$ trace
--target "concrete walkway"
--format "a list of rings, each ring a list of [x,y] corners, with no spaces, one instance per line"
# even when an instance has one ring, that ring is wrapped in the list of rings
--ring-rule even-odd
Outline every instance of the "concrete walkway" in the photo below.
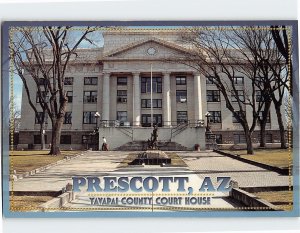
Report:
[[[152,177],[188,177],[189,181],[186,187],[192,187],[194,191],[192,195],[187,195],[188,192],[177,192],[178,184],[170,184],[170,192],[162,192],[162,185],[160,184],[157,192],[152,193],[142,192],[141,194],[130,191],[123,195],[122,193],[106,194],[110,198],[118,197],[118,203],[114,205],[109,204],[105,205],[91,205],[90,197],[98,198],[103,198],[103,193],[92,193],[82,192],[76,195],[76,199],[64,206],[70,211],[77,211],[86,209],[90,211],[113,210],[123,211],[127,210],[134,211],[148,211],[152,212],[163,211],[194,211],[198,209],[210,210],[223,208],[224,209],[234,209],[240,206],[228,198],[228,193],[217,192],[201,193],[198,191],[203,181],[201,178],[186,168],[158,167],[160,166],[147,166],[145,167],[136,167],[120,169],[113,172],[109,175],[120,177],[124,176],[130,178],[136,176],[147,177],[151,176]],[[152,204],[142,204],[137,208],[130,204],[121,202],[121,198],[141,198],[144,197],[152,198]],[[202,203],[190,204],[186,200],[186,198],[197,198],[201,198],[205,197],[210,199],[210,204],[208,205]],[[163,205],[156,201],[158,197],[160,201],[163,198],[169,198],[171,202]],[[180,204],[171,203],[174,199],[178,199],[182,199]]]
[[[255,187],[278,186],[289,186],[289,176],[284,176],[277,173],[246,163],[242,162],[220,154],[213,152],[205,152],[201,153],[189,152],[178,152],[177,154],[181,157],[191,170],[198,174],[202,178],[206,176],[210,176],[212,180],[217,180],[214,178],[224,176],[231,177],[231,179],[237,181],[240,187]]]
[[[127,153],[121,152],[112,152],[89,152],[83,155],[76,159],[71,160],[52,167],[44,171],[17,181],[13,181],[13,191],[58,191],[65,187],[67,183],[72,183],[72,176],[103,176],[107,175],[111,171],[115,170],[118,165],[127,155]],[[10,182],[10,190],[12,190],[12,182]]]
[[[110,151],[108,152],[89,152],[78,158],[58,165],[32,176],[13,182],[13,191],[58,191],[65,187],[67,183],[72,183],[72,176],[88,176],[101,177],[106,176],[123,177],[121,176],[130,177],[138,176],[147,177],[151,176],[158,177],[166,176],[173,177],[189,177],[189,182],[187,187],[192,187],[194,191],[195,197],[202,195],[198,191],[202,183],[205,176],[210,177],[214,185],[216,185],[216,177],[222,177],[227,176],[239,183],[240,187],[282,186],[287,186],[290,178],[258,167],[244,163],[222,155],[212,152],[197,153],[195,152],[176,152],[186,163],[189,167],[163,167],[155,166],[137,167],[117,168],[118,164],[127,156],[129,152]],[[216,192],[203,194],[202,197],[211,196],[211,205],[198,204],[194,205],[187,205],[183,203],[179,205],[174,204],[170,205],[149,204],[141,205],[144,209],[142,211],[177,211],[176,207],[181,207],[183,211],[190,210],[190,208],[209,209],[219,208],[234,209],[240,205],[228,198],[228,193]],[[120,210],[127,210],[131,208],[129,204],[103,205],[91,205],[91,201],[89,197],[97,197],[97,194],[102,194],[102,198],[104,193],[88,193],[83,191],[76,194],[76,199],[66,205],[69,211],[83,211],[88,208],[89,211],[99,211],[105,208]],[[170,197],[175,196],[179,197],[177,190],[177,183],[170,186],[171,192],[167,193],[161,193],[162,187],[161,187],[153,194],[153,198],[159,197]],[[151,197],[151,193],[144,193],[138,196],[138,193],[129,192],[123,196],[136,197],[140,197],[144,195]],[[122,196],[115,193],[111,197]],[[184,192],[182,198],[188,197]],[[136,211],[141,211],[138,209],[132,209]]]

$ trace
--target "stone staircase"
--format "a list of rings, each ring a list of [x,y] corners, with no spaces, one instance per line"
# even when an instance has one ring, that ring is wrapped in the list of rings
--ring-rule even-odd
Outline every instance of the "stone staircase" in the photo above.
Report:
[[[113,150],[120,151],[142,151],[147,150],[147,145],[148,145],[146,141],[131,141],[133,142],[129,142]],[[189,150],[187,147],[183,146],[180,144],[175,142],[165,141],[158,141],[158,148],[163,151],[187,151]]]

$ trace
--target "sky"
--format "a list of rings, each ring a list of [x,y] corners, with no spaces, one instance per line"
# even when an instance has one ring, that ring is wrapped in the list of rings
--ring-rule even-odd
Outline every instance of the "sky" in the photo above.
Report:
[[[17,75],[15,73],[14,78],[14,90],[13,88],[15,104],[15,109],[20,110],[21,110],[22,92],[23,84],[21,78]],[[92,34],[88,37],[92,39],[95,44],[93,45],[92,45],[87,41],[82,41],[79,47],[80,48],[89,48],[102,47],[104,40],[103,42],[102,32],[98,31],[92,33],[90,33]],[[78,31],[74,31],[72,34],[75,38],[80,36],[80,32]]]
[[[101,31],[97,31],[90,34],[89,38],[91,38],[95,44],[91,45],[88,41],[82,41],[79,47],[80,48],[88,48],[103,47],[104,42],[103,40],[102,33]],[[22,81],[18,75],[14,75],[14,87],[15,105],[16,109],[21,110],[22,92],[22,90],[23,86]],[[142,28],[153,29],[162,28],[166,29],[167,28],[169,29],[178,28],[178,26],[132,26],[127,28]],[[79,36],[80,36],[80,30],[76,31],[73,31],[71,35],[75,37],[75,38]],[[81,27],[77,27],[75,28],[79,28]]]

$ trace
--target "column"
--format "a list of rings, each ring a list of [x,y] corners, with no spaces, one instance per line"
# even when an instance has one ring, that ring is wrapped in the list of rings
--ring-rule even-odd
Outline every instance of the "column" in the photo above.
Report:
[[[109,106],[110,94],[109,90],[110,86],[110,73],[104,73],[103,80],[103,90],[102,113],[102,120],[110,120],[109,115],[109,110],[110,112]]]
[[[140,84],[140,78],[139,73],[133,73],[133,125],[136,126],[140,126],[141,116],[141,104],[140,95],[141,91]]]
[[[201,74],[198,73],[194,74],[194,90],[195,112],[195,120],[199,120],[203,119],[202,104],[203,99],[202,101],[201,84],[201,80],[200,75]]]
[[[163,82],[163,114],[164,126],[171,126],[171,107],[170,90],[170,73],[164,73]]]

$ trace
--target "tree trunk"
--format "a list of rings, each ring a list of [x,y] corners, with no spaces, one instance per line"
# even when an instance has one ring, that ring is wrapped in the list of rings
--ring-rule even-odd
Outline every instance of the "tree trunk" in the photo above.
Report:
[[[254,154],[254,152],[252,142],[252,137],[251,139],[252,131],[251,133],[247,127],[244,128],[246,142],[247,148],[247,154]]]
[[[61,130],[63,123],[63,121],[64,117],[59,117],[61,118],[56,118],[52,123],[52,134],[51,145],[51,149],[49,154],[52,155],[59,155],[61,154],[60,149],[60,144]]]
[[[266,147],[266,137],[265,139],[266,135],[266,129],[265,131],[266,127],[266,123],[263,123],[261,120],[260,122],[260,147]]]
[[[271,104],[271,101],[266,101],[265,103],[265,107],[263,113],[262,120],[258,121],[260,122],[260,147],[266,147],[266,126],[269,112]]]
[[[286,142],[285,131],[282,117],[281,108],[280,110],[281,105],[279,105],[273,104],[275,105],[275,109],[276,111],[277,117],[280,133],[280,139],[281,145],[281,149],[286,149],[287,147]]]

